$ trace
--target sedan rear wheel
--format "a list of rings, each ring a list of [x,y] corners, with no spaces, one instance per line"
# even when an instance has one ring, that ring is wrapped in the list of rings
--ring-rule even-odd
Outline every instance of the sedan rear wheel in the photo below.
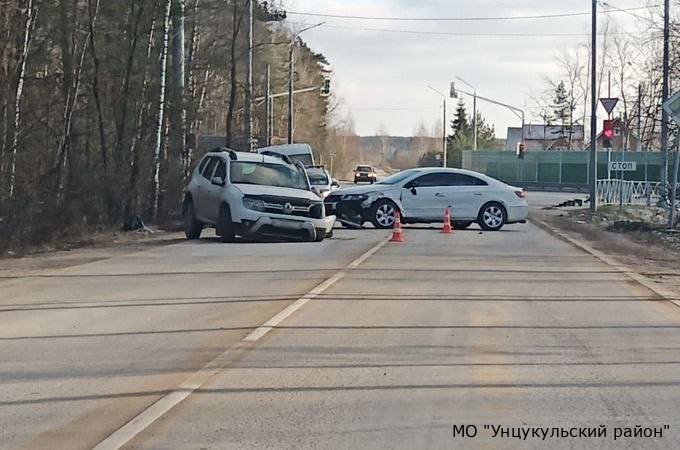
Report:
[[[394,227],[398,210],[395,204],[388,200],[381,200],[374,205],[371,211],[371,221],[376,228],[385,229],[389,229]]]
[[[493,202],[484,205],[480,211],[478,218],[479,225],[486,231],[499,231],[505,224],[507,220],[507,214],[504,208],[501,204]]]

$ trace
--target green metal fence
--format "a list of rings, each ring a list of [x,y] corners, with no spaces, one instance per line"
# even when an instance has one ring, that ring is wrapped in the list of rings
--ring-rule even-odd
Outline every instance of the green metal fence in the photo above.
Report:
[[[549,185],[580,186],[587,185],[590,171],[589,151],[538,151],[526,152],[523,160],[518,159],[514,152],[506,151],[463,151],[463,168],[483,173],[510,184],[527,185]],[[598,179],[617,178],[621,173],[608,173],[608,161],[633,161],[637,163],[637,172],[625,172],[625,180],[636,181],[659,181],[662,161],[662,155],[658,152],[598,152]]]

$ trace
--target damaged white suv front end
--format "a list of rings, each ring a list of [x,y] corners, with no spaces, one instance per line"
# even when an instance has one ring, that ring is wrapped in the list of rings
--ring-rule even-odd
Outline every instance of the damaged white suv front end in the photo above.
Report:
[[[285,238],[308,241],[321,241],[332,234],[336,216],[326,216],[323,202],[311,189],[304,168],[290,164],[283,159],[271,156],[225,150],[208,153],[195,169],[185,195],[183,213],[187,238],[197,239],[204,227],[214,227],[223,241],[228,242],[238,237],[262,237]]]

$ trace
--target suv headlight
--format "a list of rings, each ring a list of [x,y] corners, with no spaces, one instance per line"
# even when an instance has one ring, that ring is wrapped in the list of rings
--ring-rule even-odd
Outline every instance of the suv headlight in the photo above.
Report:
[[[243,200],[243,206],[247,209],[258,211],[262,212],[265,211],[265,205],[263,201],[261,200],[252,198],[244,197]]]

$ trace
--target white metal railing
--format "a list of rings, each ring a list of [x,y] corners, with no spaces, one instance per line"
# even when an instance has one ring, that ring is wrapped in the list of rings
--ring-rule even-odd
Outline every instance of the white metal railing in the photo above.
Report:
[[[662,185],[658,182],[632,181],[623,181],[622,180],[598,180],[597,185],[597,198],[598,204],[602,205],[613,204],[652,205],[658,202],[662,194],[661,189]]]

